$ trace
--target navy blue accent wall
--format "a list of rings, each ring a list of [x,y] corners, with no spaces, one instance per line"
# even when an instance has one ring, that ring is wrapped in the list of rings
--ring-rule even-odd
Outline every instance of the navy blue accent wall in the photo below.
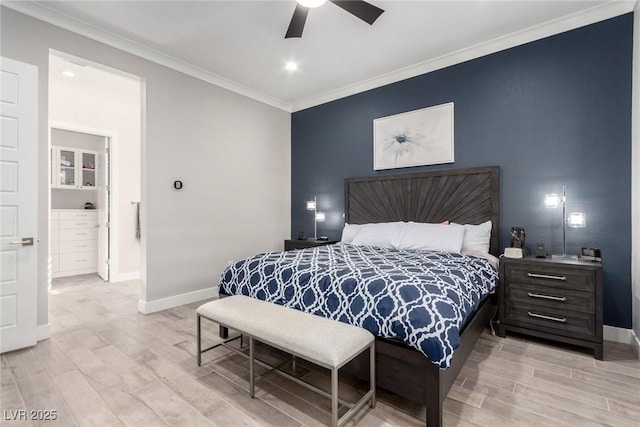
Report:
[[[317,195],[318,209],[327,213],[327,221],[318,225],[318,234],[340,239],[343,222],[344,197],[343,180],[350,177],[493,165],[501,166],[501,247],[508,246],[511,225],[525,227],[527,247],[534,248],[536,242],[544,242],[552,253],[562,253],[562,209],[546,209],[543,204],[544,194],[561,192],[563,184],[567,187],[567,212],[586,212],[587,228],[567,230],[567,253],[579,253],[582,246],[601,247],[604,261],[604,320],[607,325],[631,328],[631,108],[633,15],[628,14],[588,26],[298,112],[292,114],[292,237],[300,231],[313,236],[313,216],[305,207],[305,201]],[[452,101],[455,105],[455,164],[373,171],[373,119]]]

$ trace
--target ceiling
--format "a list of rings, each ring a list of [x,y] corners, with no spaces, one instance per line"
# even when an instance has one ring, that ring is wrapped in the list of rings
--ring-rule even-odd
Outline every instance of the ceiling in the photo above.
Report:
[[[370,0],[385,11],[372,27],[329,2],[310,11],[302,39],[283,39],[296,4],[294,0],[268,1],[146,1],[2,1],[4,5],[261,101],[289,111],[296,111],[547,36],[632,11],[637,0],[590,1],[564,0],[384,1]],[[286,61],[297,61],[299,69],[293,72],[285,70]]]
[[[140,90],[140,80],[119,72],[94,66],[89,62],[70,55],[54,51],[49,57],[49,84],[50,94],[55,93],[77,94],[82,93],[84,98],[105,99],[121,105],[139,106],[141,94]],[[63,72],[71,72],[75,76],[71,77],[65,76]]]

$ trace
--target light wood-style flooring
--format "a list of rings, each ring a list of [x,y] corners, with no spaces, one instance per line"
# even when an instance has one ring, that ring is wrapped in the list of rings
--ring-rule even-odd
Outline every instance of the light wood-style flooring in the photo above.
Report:
[[[245,359],[221,348],[204,354],[203,366],[197,367],[195,355],[196,303],[148,315],[137,313],[139,281],[106,284],[93,274],[55,280],[49,296],[49,314],[52,336],[34,347],[4,354],[1,358],[1,425],[6,426],[259,426],[316,426],[330,424],[329,400],[277,375],[272,375],[257,383],[257,394],[254,400],[247,395],[248,365]],[[445,402],[444,424],[448,426],[640,426],[640,362],[631,347],[609,342],[605,343],[605,361],[595,360],[587,351],[512,336],[502,339],[485,332],[478,342]],[[365,408],[348,424],[352,426],[424,426],[425,409],[379,389],[379,400],[376,409]],[[295,373],[328,390],[328,373],[305,363]],[[355,400],[366,386],[362,382],[346,377],[341,382],[340,395],[347,400]],[[56,421],[10,420],[22,410],[56,411]],[[203,322],[203,335],[208,345],[217,341],[217,326]],[[262,346],[263,358],[272,361],[282,356]]]

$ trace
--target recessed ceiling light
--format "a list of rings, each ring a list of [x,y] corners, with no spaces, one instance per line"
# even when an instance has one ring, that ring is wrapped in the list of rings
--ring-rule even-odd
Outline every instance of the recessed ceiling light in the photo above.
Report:
[[[285,66],[288,71],[295,71],[299,68],[298,67],[297,63],[293,62],[294,61],[290,61],[286,63],[286,66]]]
[[[72,71],[68,70],[64,70],[60,72],[63,76],[71,78],[75,77],[75,75]]]

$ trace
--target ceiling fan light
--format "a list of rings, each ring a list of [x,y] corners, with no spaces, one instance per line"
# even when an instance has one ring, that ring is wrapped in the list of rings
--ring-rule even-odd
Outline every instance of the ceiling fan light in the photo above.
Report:
[[[309,8],[315,8],[320,6],[325,3],[326,0],[297,0],[298,3],[302,6]]]
[[[290,61],[286,63],[285,68],[289,71],[295,71],[299,68],[298,67],[297,63],[293,62],[294,61]]]

